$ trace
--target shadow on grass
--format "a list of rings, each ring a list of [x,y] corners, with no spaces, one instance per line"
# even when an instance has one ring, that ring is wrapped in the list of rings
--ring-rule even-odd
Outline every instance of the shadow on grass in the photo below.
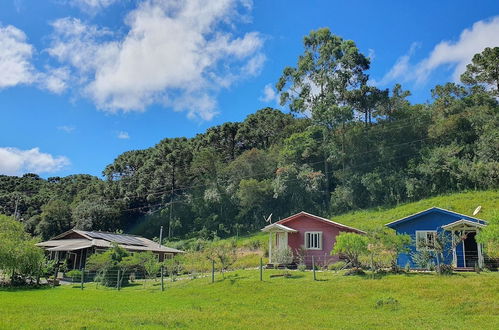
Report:
[[[53,286],[46,284],[48,285],[42,284],[44,285],[40,285],[18,286],[0,286],[0,292],[22,292],[31,291],[46,290],[53,289]]]

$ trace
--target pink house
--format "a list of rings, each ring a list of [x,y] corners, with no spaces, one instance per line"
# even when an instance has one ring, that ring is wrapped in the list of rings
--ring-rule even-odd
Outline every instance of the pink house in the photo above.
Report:
[[[275,255],[278,251],[288,247],[293,253],[295,263],[303,262],[310,267],[313,259],[316,265],[323,265],[335,262],[339,260],[339,255],[330,255],[336,241],[336,236],[343,232],[349,232],[365,234],[364,231],[335,222],[328,219],[307,213],[302,211],[296,214],[264,227],[261,231],[269,233],[269,264],[276,264]]]

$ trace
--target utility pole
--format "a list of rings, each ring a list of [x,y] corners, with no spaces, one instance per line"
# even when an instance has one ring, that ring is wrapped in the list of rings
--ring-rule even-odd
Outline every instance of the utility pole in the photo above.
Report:
[[[159,247],[161,247],[162,243],[163,230],[163,226],[160,227],[159,243]]]
[[[169,220],[168,237],[169,240],[171,237],[172,232],[171,229],[172,225],[173,207],[173,188],[172,188],[170,204]]]
[[[20,196],[18,196],[16,197],[15,206],[14,217],[17,221],[19,218],[18,209],[18,205],[20,200]]]

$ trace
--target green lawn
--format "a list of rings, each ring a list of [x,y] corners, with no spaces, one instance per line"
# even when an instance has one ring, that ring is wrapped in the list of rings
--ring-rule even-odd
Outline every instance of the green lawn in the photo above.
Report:
[[[141,285],[123,288],[120,292],[112,289],[96,288],[95,284],[88,284],[84,291],[72,286],[33,290],[0,290],[0,328],[134,328],[143,326],[149,328],[174,327],[207,328],[411,328],[438,329],[444,328],[465,329],[499,329],[499,273],[470,273],[441,276],[429,274],[389,275],[378,279],[344,276],[331,272],[317,273],[319,281],[313,281],[311,272],[292,272],[293,278],[269,278],[269,274],[281,271],[265,271],[263,283],[258,280],[258,270],[235,271],[227,275],[224,281],[219,274],[215,283],[211,285],[209,277],[167,283],[168,287],[164,293],[159,290],[159,285],[150,283],[145,290]],[[398,302],[377,307],[377,301],[393,298]]]

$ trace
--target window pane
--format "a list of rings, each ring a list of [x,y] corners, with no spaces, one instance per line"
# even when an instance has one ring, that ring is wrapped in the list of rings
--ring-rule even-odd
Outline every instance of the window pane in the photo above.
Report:
[[[429,247],[434,247],[435,237],[435,233],[433,232],[427,232],[427,243]]]

